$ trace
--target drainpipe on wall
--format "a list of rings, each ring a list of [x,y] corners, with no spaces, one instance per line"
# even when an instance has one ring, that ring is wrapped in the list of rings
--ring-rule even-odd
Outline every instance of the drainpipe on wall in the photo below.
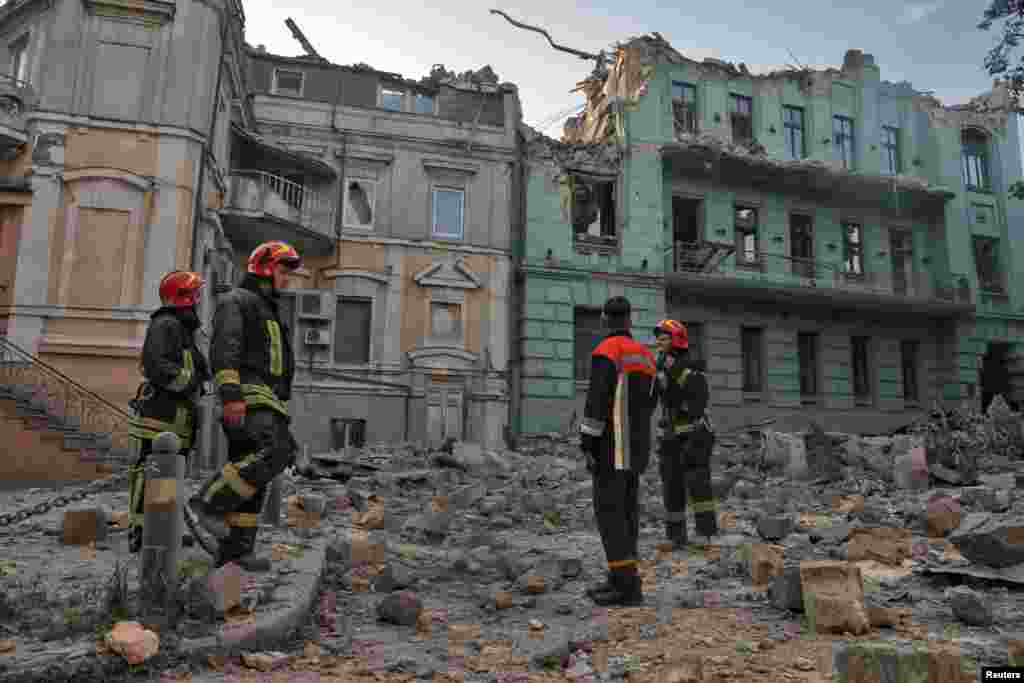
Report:
[[[522,327],[524,318],[525,286],[524,275],[522,271],[524,259],[523,252],[526,234],[526,173],[525,152],[523,148],[522,141],[518,141],[518,158],[515,164],[515,175],[518,185],[518,207],[513,238],[513,260],[510,315],[512,319],[511,329],[513,343],[509,361],[511,365],[510,388],[509,431],[514,441],[518,439],[523,432],[522,417],[522,347],[523,342]]]

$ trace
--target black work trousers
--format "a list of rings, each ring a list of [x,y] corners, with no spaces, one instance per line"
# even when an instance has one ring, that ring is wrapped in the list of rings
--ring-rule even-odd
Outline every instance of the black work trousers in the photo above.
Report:
[[[227,514],[225,519],[231,534],[221,545],[221,552],[227,560],[250,554],[255,544],[266,486],[294,461],[297,445],[290,431],[288,418],[274,410],[256,407],[248,409],[242,426],[238,428],[223,426],[229,442],[228,460],[222,470],[203,486],[199,494],[206,509],[213,514]]]
[[[599,469],[593,476],[593,498],[596,520],[609,568],[613,570],[635,566],[639,558],[638,548],[639,530],[639,473],[632,471],[617,471],[613,469]]]
[[[714,442],[714,433],[704,428],[699,428],[692,432],[663,439],[660,454],[660,472],[662,480],[664,506],[666,511],[666,521],[670,523],[685,523],[688,495],[692,502],[697,533],[706,536],[717,535],[717,519],[711,479],[710,459]]]

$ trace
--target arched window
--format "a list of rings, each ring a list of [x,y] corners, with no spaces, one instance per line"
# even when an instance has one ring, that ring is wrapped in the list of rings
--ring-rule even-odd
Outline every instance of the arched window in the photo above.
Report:
[[[963,176],[964,182],[968,189],[987,191],[990,187],[990,178],[988,162],[988,136],[980,130],[968,128],[963,130],[961,135]]]

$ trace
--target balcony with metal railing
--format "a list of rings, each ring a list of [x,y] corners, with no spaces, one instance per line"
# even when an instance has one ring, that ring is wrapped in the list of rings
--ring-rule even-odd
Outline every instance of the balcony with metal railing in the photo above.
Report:
[[[0,159],[5,160],[13,159],[28,141],[26,112],[34,105],[34,92],[28,83],[7,75],[0,74]]]
[[[228,191],[221,214],[230,237],[240,248],[250,248],[268,239],[284,239],[292,241],[301,253],[318,254],[330,253],[334,244],[336,203],[330,193],[291,181],[281,176],[260,170],[233,170],[228,176]]]
[[[935,314],[960,314],[974,311],[976,302],[967,278],[959,274],[941,275],[908,269],[900,271],[894,269],[865,271],[863,267],[851,268],[845,263],[796,257],[759,250],[737,253],[733,244],[711,242],[693,243],[677,242],[671,252],[669,284],[686,289],[696,288],[708,293],[716,292],[725,297],[766,299],[772,301],[793,300],[829,302],[843,306],[887,309]]]

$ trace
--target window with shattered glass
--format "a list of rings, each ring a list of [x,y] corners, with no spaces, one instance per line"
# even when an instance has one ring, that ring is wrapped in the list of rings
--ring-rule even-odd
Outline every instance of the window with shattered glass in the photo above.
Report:
[[[733,94],[730,97],[730,116],[732,131],[732,138],[734,142],[740,142],[744,143],[753,141],[752,108],[752,98],[743,95]]]
[[[987,161],[987,147],[988,139],[984,133],[973,129],[968,129],[963,131],[961,138],[962,146],[962,158],[964,182],[968,189],[987,191],[989,187],[989,169]]]
[[[758,231],[758,218],[756,209],[748,207],[736,206],[734,212],[734,220],[737,244],[738,260],[740,264],[752,265],[760,262]]]
[[[853,121],[851,118],[842,116],[834,116],[833,121],[833,130],[834,142],[838,159],[843,165],[843,169],[852,170],[854,167],[854,138]]]
[[[883,163],[883,172],[889,175],[895,175],[901,172],[901,167],[898,129],[890,126],[885,126],[882,131]]]
[[[300,71],[277,69],[275,72],[274,94],[297,97],[301,97],[303,89],[304,74]]]
[[[691,83],[672,81],[672,102],[675,132],[693,134],[698,131],[697,118],[697,95],[696,86]]]
[[[843,224],[844,242],[844,272],[850,275],[860,276],[864,274],[863,253],[863,230],[861,224],[848,222]]]
[[[614,239],[616,235],[615,222],[615,183],[587,179],[575,175],[571,179],[572,221],[576,238]]]
[[[853,374],[853,388],[856,401],[861,404],[869,402],[872,396],[871,385],[871,378],[869,362],[869,337],[856,336],[851,338],[851,362]]]
[[[372,229],[374,225],[375,193],[376,183],[370,180],[356,179],[349,179],[346,184],[343,220],[344,227],[366,229]]]

